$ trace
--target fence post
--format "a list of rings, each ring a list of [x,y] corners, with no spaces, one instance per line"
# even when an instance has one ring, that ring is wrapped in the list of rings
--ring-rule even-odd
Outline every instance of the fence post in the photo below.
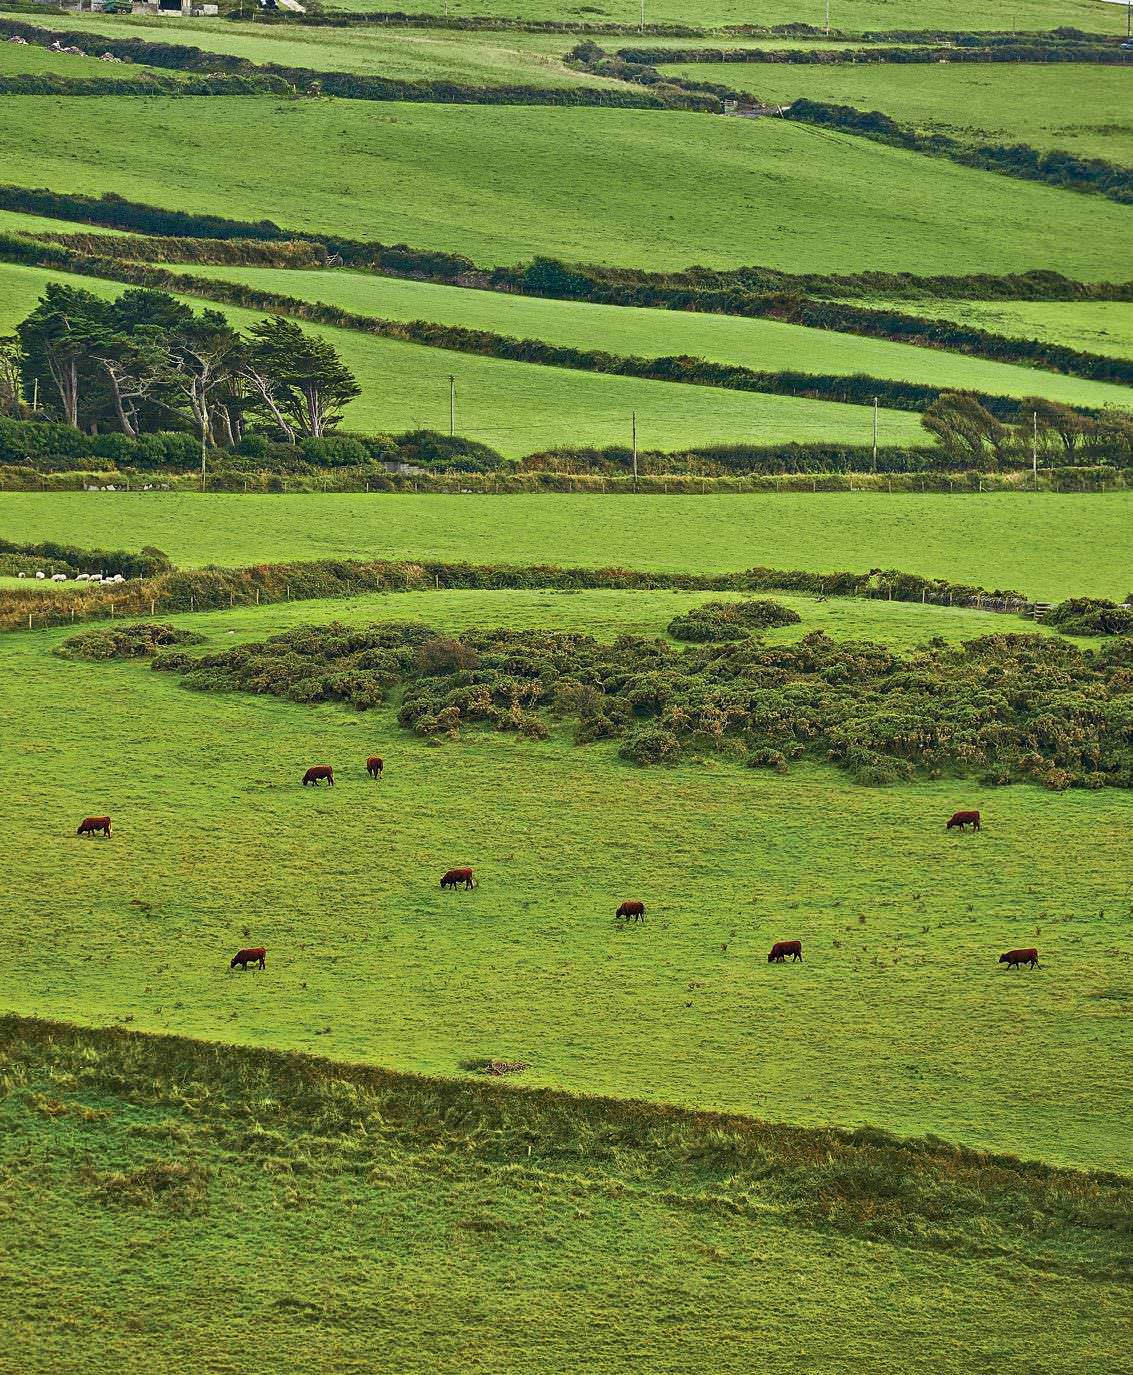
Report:
[[[155,599],[151,599],[151,617],[155,616]]]
[[[110,609],[111,619],[115,618],[116,614],[116,605],[112,600],[110,604]]]
[[[31,630],[32,628],[32,614],[30,611],[28,614],[28,629]]]
[[[195,610],[195,596],[191,593],[190,600],[190,610],[193,611]]]
[[[260,603],[260,589],[257,587],[255,597],[257,607]]]

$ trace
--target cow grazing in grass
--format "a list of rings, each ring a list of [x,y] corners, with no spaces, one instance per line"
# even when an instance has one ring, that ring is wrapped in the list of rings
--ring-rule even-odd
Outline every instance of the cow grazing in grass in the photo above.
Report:
[[[946,824],[946,829],[959,828],[962,832],[967,825],[971,825],[976,832],[981,830],[981,816],[979,810],[964,810],[955,812]]]
[[[313,785],[317,786],[320,780],[325,779],[329,785],[334,786],[333,768],[328,765],[317,765],[308,769],[302,778],[303,786]]]
[[[455,889],[463,885],[466,890],[471,890],[475,885],[472,867],[453,868],[446,872],[439,882],[442,890],[450,888]]]
[[[801,941],[797,940],[775,942],[768,956],[768,963],[777,962],[785,962],[788,956],[792,957],[792,962],[798,962],[803,960]]]
[[[366,767],[368,775],[372,778],[379,778],[383,775],[384,763],[381,757],[375,756],[370,756],[366,762]]]
[[[100,832],[109,838],[111,834],[111,818],[107,816],[91,816],[83,819],[77,829],[76,835],[92,834]]]
[[[628,900],[621,903],[615,914],[616,919],[637,920],[644,920],[645,912],[644,903],[639,900]]]
[[[230,971],[238,966],[245,972],[249,964],[257,965],[263,971],[266,967],[266,948],[262,947],[240,949],[230,962]]]
[[[1038,967],[1038,953],[1037,948],[1013,949],[1005,953],[999,959],[999,964],[1006,964],[1010,968],[1020,968],[1024,963],[1033,969]]]

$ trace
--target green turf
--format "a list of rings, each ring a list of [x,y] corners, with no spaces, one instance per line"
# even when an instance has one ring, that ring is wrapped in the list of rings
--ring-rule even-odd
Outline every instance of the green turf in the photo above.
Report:
[[[448,429],[451,373],[456,379],[458,432],[512,457],[571,444],[629,444],[632,414],[636,413],[641,447],[670,450],[702,444],[758,438],[758,442],[822,440],[862,445],[869,444],[873,413],[866,407],[610,376],[493,359],[369,337],[351,331],[312,326],[310,330],[331,340],[357,377],[363,394],[345,410],[345,427],[367,433],[400,432],[419,428]],[[0,264],[0,328],[11,328],[28,313],[48,281],[67,281],[107,297],[125,289],[119,283]],[[889,443],[918,443],[924,438],[918,415],[909,412],[882,411],[881,433]],[[265,314],[226,306],[225,313],[238,325],[247,327]],[[199,309],[201,300],[188,298]]]
[[[13,233],[34,234],[38,235],[83,232],[98,234],[113,234],[121,231],[85,224],[0,209],[0,232]]]
[[[1133,211],[1107,200],[1006,178],[848,136],[768,120],[755,122],[669,112],[487,106],[461,107],[353,101],[303,102],[221,97],[148,100],[142,122],[124,96],[84,99],[80,121],[72,101],[28,96],[6,104],[0,156],[17,157],[21,181],[65,191],[117,192],[133,199],[287,225],[457,250],[485,262],[516,261],[542,251],[584,261],[614,261],[657,268],[751,262],[804,271],[999,272],[1047,267],[1090,279],[1119,276]]]
[[[22,918],[1,952],[13,1009],[94,1022],[131,1015],[135,1026],[300,1049],[450,1075],[469,1054],[531,1060],[530,1083],[738,1110],[805,1124],[866,1122],[1076,1164],[1120,1165],[1128,1142],[1128,1096],[1112,1068],[1128,1048],[1122,1001],[1131,997],[1130,894],[1121,841],[1133,815],[1130,797],[1114,792],[1055,795],[1028,786],[988,791],[969,780],[865,790],[820,767],[769,776],[713,760],[648,771],[618,763],[614,748],[474,735],[440,750],[401,731],[388,711],[366,715],[239,695],[192,694],[142,666],[68,664],[48,653],[62,632],[7,636],[0,646],[8,692],[2,710],[12,794],[25,800],[2,837],[8,897]],[[371,599],[376,615],[420,618],[452,630],[468,624],[576,625],[590,597],[445,593]],[[274,608],[184,618],[219,647],[279,624]],[[273,950],[271,980],[223,978],[228,947],[262,942]],[[1034,941],[1045,951],[1046,970],[1009,976],[995,964],[1000,950]],[[479,866],[482,886],[473,894],[439,894],[437,875],[462,861]],[[987,822],[980,836],[945,835],[943,822],[957,804],[981,806]],[[807,964],[768,970],[765,950],[785,935],[805,940]],[[615,931],[612,910],[627,895],[645,896],[651,913],[641,928]],[[339,786],[318,793],[299,787],[301,770],[316,760],[338,766]],[[116,819],[112,841],[75,839],[78,818],[107,811]],[[386,779],[373,786],[361,768],[370,751],[387,759]],[[654,596],[658,628],[691,597]],[[1005,1095],[1005,1068],[1027,1064],[1027,1084]],[[336,604],[302,604],[312,624],[340,611]],[[827,604],[811,604],[806,624],[824,625]],[[157,943],[160,956],[139,962],[138,949]],[[67,711],[69,702],[98,703],[96,712]]]
[[[612,353],[643,356],[691,355],[757,369],[868,375],[937,386],[980,390],[999,395],[1044,396],[1069,404],[1133,406],[1133,390],[929,349],[767,321],[538,299],[399,280],[364,273],[241,267],[189,266],[173,270],[246,283],[266,290],[339,306],[354,312],[407,320],[424,319],[581,348],[599,347]]]
[[[495,1083],[446,1086],[290,1057],[256,1055],[169,1039],[77,1032],[8,1021],[0,1025],[0,1060],[7,1093],[0,1111],[0,1174],[7,1188],[1,1219],[0,1337],[21,1375],[131,1375],[184,1367],[242,1375],[375,1371],[412,1375],[514,1372],[560,1375],[569,1370],[717,1372],[725,1344],[729,1372],[846,1372],[866,1350],[873,1372],[931,1369],[945,1375],[1077,1375],[1084,1358],[1098,1375],[1123,1372],[1128,1288],[1119,1278],[1127,1189],[1071,1173],[1033,1175],[1006,1162],[958,1161],[946,1151],[875,1144],[524,1093]],[[894,1214],[900,1243],[885,1236]]]
[[[434,80],[469,85],[521,84],[548,87],[620,85],[566,67],[560,59],[575,43],[570,36],[491,32],[481,33],[380,27],[345,29],[238,23],[223,19],[196,19],[190,24],[138,15],[123,16],[58,13],[34,18],[46,28],[97,33],[112,38],[139,38],[149,42],[169,41],[265,63],[327,71],[355,72],[399,80]]]
[[[1133,165],[1133,66],[1086,68],[1075,65],[965,64],[869,65],[767,65],[710,63],[666,66],[661,70],[686,78],[717,81],[754,94],[768,104],[788,104],[801,98],[881,111],[898,122],[924,131],[943,133],[967,143],[1025,143],[1043,150],[1059,149],[1124,165]]]
[[[1051,601],[1079,594],[1123,599],[1133,582],[1127,553],[1133,498],[1123,492],[1100,495],[1012,494],[980,495],[793,494],[742,496],[469,496],[263,495],[0,493],[0,534],[29,541],[52,539],[98,547],[163,547],[179,565],[237,564],[332,557],[408,557],[722,572],[754,566],[824,570],[898,567],[930,576],[1016,590]]]
[[[855,304],[948,320],[1014,337],[1040,340],[1120,358],[1133,358],[1133,302],[1045,302],[940,300],[920,299],[899,301],[873,300],[854,300]]]
[[[13,44],[0,37],[0,78],[26,74],[40,75],[47,74],[78,78],[96,78],[132,81],[157,74],[157,69],[139,65],[102,62],[95,57],[53,52],[46,48],[30,43],[26,46]],[[180,73],[168,73],[175,79],[179,79]]]
[[[1121,7],[1092,0],[1021,0],[1017,3],[978,4],[975,0],[957,0],[944,10],[923,0],[905,0],[897,7],[885,0],[831,0],[829,15],[831,25],[846,31],[912,29],[981,30],[1042,30],[1070,24],[1091,32],[1125,33],[1125,17]],[[645,15],[647,23],[712,25],[805,23],[821,27],[827,14],[820,0],[768,0],[755,11],[743,0],[701,0],[693,6],[686,0],[646,0]],[[449,13],[455,16],[491,15],[504,18],[547,19],[636,25],[641,17],[639,0],[589,0],[585,5],[573,0],[449,0]],[[408,13],[440,13],[439,0],[407,0],[397,8]],[[372,10],[373,0],[339,0],[332,8],[358,11]]]

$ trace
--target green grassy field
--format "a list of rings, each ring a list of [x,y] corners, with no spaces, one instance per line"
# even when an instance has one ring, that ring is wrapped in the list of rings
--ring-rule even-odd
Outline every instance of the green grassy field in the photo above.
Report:
[[[439,750],[399,729],[391,714],[301,707],[265,698],[192,694],[141,666],[73,664],[51,656],[55,632],[5,638],[3,732],[10,742],[9,787],[26,802],[2,841],[9,897],[23,916],[0,955],[14,1010],[98,1023],[131,1016],[134,1027],[306,1050],[445,1075],[476,1054],[530,1060],[529,1084],[730,1109],[803,1125],[869,1123],[1079,1165],[1121,1166],[1128,1135],[1124,1002],[1133,996],[1129,885],[1121,842],[1133,810],[1124,793],[1054,795],[1026,786],[988,792],[969,779],[865,790],[820,767],[767,777],[714,759],[650,771],[619,764],[612,749],[475,734]],[[479,624],[578,626],[590,595],[438,594],[370,598],[367,615],[424,620],[446,630]],[[274,608],[187,618],[219,648],[279,626]],[[228,978],[228,949],[255,942],[271,948],[270,977]],[[1001,949],[1036,942],[1048,968],[1010,977],[995,963]],[[478,865],[482,886],[473,894],[440,894],[438,873],[464,861]],[[805,940],[809,962],[786,971],[765,964],[770,942],[789,935]],[[956,805],[980,805],[987,823],[981,836],[944,835],[943,822]],[[645,925],[619,932],[611,913],[624,896],[641,893],[650,905]],[[107,810],[116,820],[110,843],[75,839],[78,816]],[[339,767],[338,787],[316,793],[298,786],[303,767],[324,759]],[[696,597],[652,596],[656,629]],[[313,624],[340,614],[340,604],[304,603],[298,615]],[[854,620],[884,636],[886,608],[860,607]],[[388,774],[375,786],[361,770],[368,752],[384,755]],[[1029,1067],[1027,1083],[1004,1095],[1003,1073],[1018,1063]],[[61,703],[97,703],[97,711],[70,713],[60,735]],[[804,628],[826,624],[826,604],[810,604]],[[920,615],[927,636],[938,619],[929,608]],[[982,617],[996,631],[1022,623]]]
[[[573,46],[572,36],[495,32],[427,31],[381,27],[346,29],[231,22],[226,19],[195,19],[190,23],[144,15],[76,15],[68,13],[46,13],[33,21],[47,28],[95,33],[113,38],[133,38],[186,45],[266,63],[328,71],[354,72],[401,80],[432,80],[474,85],[525,84],[546,87],[621,85],[565,67],[560,58]]]
[[[1082,496],[1049,494],[972,496],[856,494],[674,497],[663,496],[497,497],[310,495],[292,497],[174,494],[0,493],[0,530],[7,539],[81,541],[92,547],[163,547],[180,566],[229,565],[336,557],[416,558],[725,572],[755,566],[827,570],[881,567],[1017,590],[1048,601],[1076,595],[1124,597],[1133,581],[1127,545],[1133,500],[1127,493]]]
[[[787,104],[800,98],[854,106],[862,110],[879,110],[902,124],[972,142],[1026,143],[1041,149],[1061,149],[1126,165],[1133,164],[1133,67],[1091,68],[1087,82],[1078,66],[998,64],[859,65],[805,66],[709,63],[665,66],[662,71],[693,80],[714,80],[753,93],[766,103]],[[1083,101],[1084,84],[1089,86],[1089,101]]]
[[[1033,338],[1121,358],[1133,358],[1133,302],[1089,302],[945,301],[922,299],[900,301],[858,300],[854,303],[891,309],[948,320],[1021,338]]]
[[[1007,178],[854,138],[766,121],[727,120],[668,112],[414,105],[355,101],[299,102],[220,97],[147,100],[144,123],[126,97],[87,98],[76,121],[74,105],[61,98],[23,97],[6,105],[0,156],[17,156],[22,183],[90,193],[114,191],[134,199],[305,228],[462,251],[485,263],[522,260],[539,251],[584,261],[613,261],[657,268],[758,262],[787,269],[825,272],[876,269],[946,272],[999,272],[1048,267],[1091,279],[1119,276],[1131,220],[1128,206]]]
[[[96,58],[56,52],[29,43],[26,47],[0,40],[0,78],[22,74],[45,74],[89,78],[94,77],[126,81],[133,81],[156,74],[157,69],[139,65],[103,63]],[[176,80],[179,73],[170,73]]]
[[[0,1167],[6,1187],[0,1332],[18,1375],[125,1374],[179,1368],[187,1351],[198,1368],[226,1372],[506,1372],[521,1367],[535,1375],[627,1369],[684,1372],[709,1368],[705,1351],[727,1343],[729,1371],[843,1372],[866,1350],[872,1371],[991,1375],[1005,1369],[1076,1373],[1083,1358],[1101,1375],[1124,1371],[1127,1286],[1121,1281],[1121,1211],[1127,1190],[1111,1182],[871,1139],[865,1141],[510,1091],[500,1084],[445,1085],[290,1056],[255,1054],[183,1041],[41,1027],[6,1019],[0,1025],[0,1064],[9,1094],[0,1109]]]
[[[636,413],[640,446],[665,450],[744,438],[761,442],[819,440],[866,445],[870,440],[873,412],[867,407],[610,376],[500,360],[369,337],[350,331],[313,325],[312,332],[331,340],[357,378],[363,394],[345,410],[345,428],[368,433],[399,432],[420,428],[448,430],[450,373],[456,378],[459,433],[512,457],[584,441],[600,446],[630,443],[632,414]],[[121,293],[123,285],[36,269],[0,265],[0,328],[11,328],[31,310],[47,281],[66,281],[107,297]],[[881,442],[922,443],[924,433],[916,413],[881,411]],[[264,317],[265,313],[225,306],[225,315],[242,328]],[[201,299],[185,298],[199,310]]]
[[[596,345],[613,353],[645,356],[688,355],[760,369],[794,369],[814,373],[859,374],[1016,396],[1042,395],[1072,405],[1133,407],[1131,389],[929,349],[761,320],[537,299],[407,281],[356,272],[237,267],[187,266],[176,271],[247,283],[265,290],[343,307],[354,312],[405,320],[430,320],[586,349]]]
[[[1069,24],[1091,32],[1123,33],[1125,17],[1120,7],[1095,0],[1022,0],[1017,4],[980,5],[971,0],[958,0],[943,11],[920,0],[904,0],[898,10],[886,0],[834,0],[830,8],[830,24],[846,31],[909,29],[942,29],[968,31],[1003,30],[1043,30]],[[691,23],[699,26],[805,23],[821,28],[825,19],[823,6],[815,0],[800,4],[793,0],[768,0],[756,14],[741,0],[704,0],[691,11],[687,0],[646,0],[647,23]],[[641,7],[633,0],[598,0],[582,5],[571,0],[449,0],[452,16],[490,15],[502,18],[547,19],[637,25]],[[437,0],[408,0],[398,8],[405,13],[437,13]],[[372,0],[339,0],[332,8],[359,11],[372,10]]]

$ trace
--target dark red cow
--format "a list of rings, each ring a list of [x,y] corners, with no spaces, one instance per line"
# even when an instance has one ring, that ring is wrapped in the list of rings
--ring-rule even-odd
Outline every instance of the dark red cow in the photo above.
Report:
[[[263,971],[266,967],[266,948],[262,947],[240,949],[230,962],[230,969],[234,969],[238,966],[245,972],[249,964],[255,964]]]
[[[83,819],[76,831],[76,835],[91,834],[102,832],[108,839],[111,835],[111,818],[107,816],[91,816]]]
[[[329,785],[334,786],[333,767],[328,765],[318,765],[308,769],[302,778],[303,786],[313,785],[317,786],[320,780],[325,779]]]
[[[439,882],[442,890],[449,888],[455,889],[462,885],[468,890],[472,889],[475,885],[472,867],[453,868],[446,872]]]
[[[379,778],[383,775],[384,765],[382,758],[377,756],[372,756],[367,759],[366,766],[368,775],[372,778]]]
[[[1025,963],[1032,969],[1038,967],[1038,952],[1036,948],[1014,949],[1005,953],[999,959],[999,964],[1006,964],[1010,968],[1018,968]]]
[[[798,962],[803,960],[801,941],[797,940],[775,942],[768,956],[768,963],[775,962],[785,962],[788,956],[792,957],[792,962]]]
[[[967,825],[971,825],[976,832],[981,830],[981,813],[977,810],[963,810],[955,812],[946,824],[946,829],[959,828],[962,832]]]
[[[639,920],[644,920],[645,912],[644,903],[639,900],[628,900],[621,903],[615,914],[616,919]]]

